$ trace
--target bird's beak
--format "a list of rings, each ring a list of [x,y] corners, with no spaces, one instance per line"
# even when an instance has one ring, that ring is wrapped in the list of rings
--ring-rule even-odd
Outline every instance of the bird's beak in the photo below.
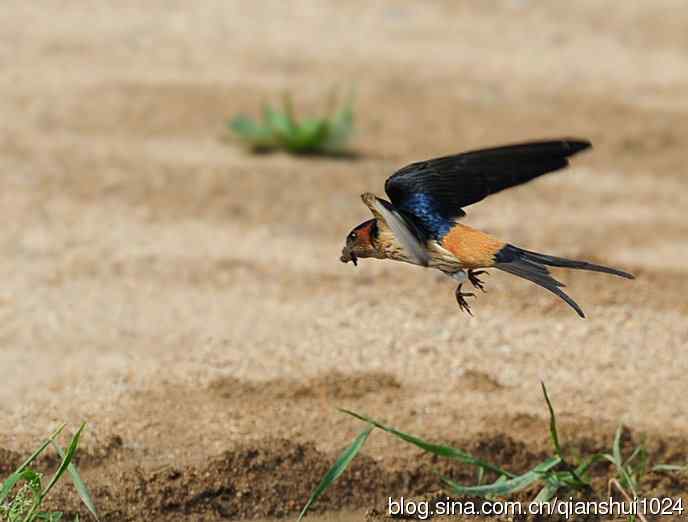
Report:
[[[353,251],[347,246],[345,246],[342,251],[342,255],[341,255],[340,259],[343,263],[347,263],[350,261],[352,261],[356,267],[357,265],[357,257]]]

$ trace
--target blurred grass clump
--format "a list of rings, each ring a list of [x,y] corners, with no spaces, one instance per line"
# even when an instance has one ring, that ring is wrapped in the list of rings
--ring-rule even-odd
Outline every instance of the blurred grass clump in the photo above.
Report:
[[[7,522],[27,522],[42,521],[57,522],[62,519],[63,513],[58,511],[48,512],[41,509],[44,501],[54,486],[67,471],[82,501],[97,520],[98,518],[95,506],[89,491],[80,476],[77,469],[72,461],[77,450],[80,437],[86,424],[82,424],[73,437],[65,452],[55,440],[63,430],[64,425],[60,426],[43,444],[0,485],[0,521]],[[60,464],[47,485],[43,486],[43,475],[30,467],[33,462],[46,450],[48,446],[52,446],[60,457]],[[77,513],[75,520],[80,520]]]
[[[352,91],[343,104],[337,109],[337,97],[335,92],[330,97],[325,115],[320,117],[300,118],[295,117],[291,96],[287,92],[284,96],[281,110],[267,103],[263,106],[262,120],[258,121],[246,115],[238,114],[228,122],[228,127],[235,135],[255,152],[267,152],[275,150],[283,150],[293,154],[316,155],[346,155],[350,153],[347,147],[354,129],[353,100],[354,96]]]

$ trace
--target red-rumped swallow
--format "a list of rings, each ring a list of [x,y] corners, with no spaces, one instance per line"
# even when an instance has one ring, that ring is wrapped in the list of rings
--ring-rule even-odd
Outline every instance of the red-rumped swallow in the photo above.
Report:
[[[475,288],[484,291],[484,284],[479,278],[486,268],[496,268],[531,281],[557,295],[572,307],[580,317],[586,317],[578,304],[562,291],[563,284],[551,277],[548,267],[561,267],[607,273],[630,279],[635,276],[623,271],[582,261],[571,260],[522,249],[458,222],[466,214],[461,208],[480,201],[490,195],[568,166],[568,157],[591,147],[591,142],[583,140],[564,139],[552,141],[538,141],[467,152],[410,164],[399,170],[386,180],[385,189],[391,203],[368,193],[361,194],[362,199],[375,218],[361,223],[348,234],[340,260],[345,263],[352,261],[356,266],[358,258],[389,259],[437,269],[459,282],[455,295],[460,308],[472,315],[466,298],[476,294],[462,292],[462,284],[467,278]]]

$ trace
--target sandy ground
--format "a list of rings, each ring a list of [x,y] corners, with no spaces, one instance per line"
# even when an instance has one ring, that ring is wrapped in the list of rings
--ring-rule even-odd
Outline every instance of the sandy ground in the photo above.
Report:
[[[579,2],[377,2],[202,2],[199,6],[159,0],[146,2],[3,2],[0,9],[0,195],[4,224],[0,231],[0,363],[4,381],[0,389],[0,469],[5,470],[60,422],[89,424],[82,465],[108,520],[188,520],[293,515],[334,456],[361,427],[335,409],[343,405],[420,435],[459,442],[519,467],[547,447],[547,416],[538,382],[546,380],[566,434],[574,440],[608,441],[620,421],[655,444],[662,456],[686,460],[688,311],[685,139],[688,129],[688,14],[681,1],[617,3]],[[589,317],[583,321],[554,297],[506,274],[493,273],[470,318],[457,310],[451,282],[433,273],[391,262],[362,262],[357,269],[337,261],[346,232],[369,215],[357,196],[366,189],[382,195],[384,178],[409,161],[505,142],[557,136],[587,136],[596,146],[568,171],[501,194],[471,208],[465,222],[527,248],[617,266],[637,274],[634,282],[588,273],[558,273]],[[357,85],[357,160],[255,156],[225,140],[224,121],[236,112],[253,112],[289,88],[304,112],[317,111],[331,86]],[[368,509],[387,495],[420,494],[437,482],[418,468],[417,452],[376,433],[359,467],[320,508]],[[493,444],[516,448],[505,457]],[[677,484],[659,492],[686,493]]]

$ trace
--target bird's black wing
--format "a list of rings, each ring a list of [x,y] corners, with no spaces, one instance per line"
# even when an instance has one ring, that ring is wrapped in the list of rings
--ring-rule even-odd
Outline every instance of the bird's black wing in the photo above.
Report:
[[[413,163],[404,167],[387,179],[385,190],[395,207],[416,216],[430,230],[438,227],[438,221],[457,218],[466,215],[461,208],[477,202],[494,193],[524,183],[544,174],[567,167],[568,157],[591,146],[588,140],[562,139],[550,141],[538,141],[479,150]]]

